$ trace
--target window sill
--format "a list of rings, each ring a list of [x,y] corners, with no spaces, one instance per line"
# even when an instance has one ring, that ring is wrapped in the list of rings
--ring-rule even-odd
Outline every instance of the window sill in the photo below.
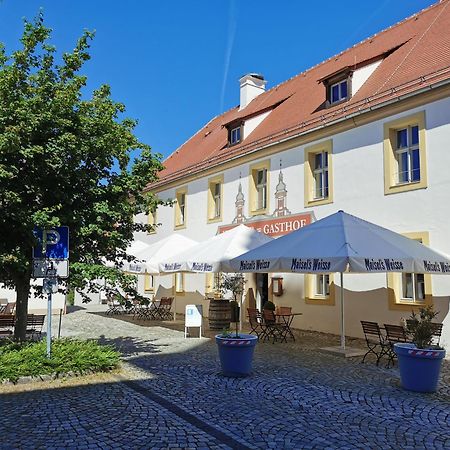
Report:
[[[319,205],[329,204],[333,203],[333,198],[329,196],[325,198],[315,199],[306,200],[304,207],[305,206],[306,207],[321,206]]]
[[[334,306],[335,302],[333,297],[305,297],[305,303],[308,304],[313,305],[330,306]]]
[[[268,213],[268,206],[267,208],[255,210],[249,211],[250,216],[267,215]]]
[[[223,220],[223,219],[220,215],[219,217],[209,218],[207,219],[207,223],[213,223],[222,222]]]
[[[392,185],[385,189],[385,195],[393,194],[403,192],[411,191],[421,189],[425,189],[427,188],[427,184],[425,180],[422,180],[418,182],[414,182],[398,184]]]

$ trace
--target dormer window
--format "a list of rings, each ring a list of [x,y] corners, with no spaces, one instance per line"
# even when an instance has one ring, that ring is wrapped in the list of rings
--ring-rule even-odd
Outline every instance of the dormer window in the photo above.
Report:
[[[237,143],[241,142],[241,125],[239,125],[239,126],[231,128],[230,127],[229,136],[229,144],[232,145],[239,144]]]
[[[329,89],[330,89],[330,103],[333,104],[347,99],[348,95],[348,80],[346,79],[344,80],[339,82],[331,85]]]
[[[352,82],[353,70],[347,67],[320,79],[317,81],[324,84],[326,91],[326,102],[324,103],[324,107],[329,107],[348,100],[352,97]]]

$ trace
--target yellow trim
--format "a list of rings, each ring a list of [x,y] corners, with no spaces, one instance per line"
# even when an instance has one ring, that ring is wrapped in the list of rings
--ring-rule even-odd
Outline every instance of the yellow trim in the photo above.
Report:
[[[384,139],[383,143],[384,155],[384,191],[385,195],[393,194],[408,191],[427,188],[427,168],[426,143],[425,112],[424,111],[401,118],[384,124]],[[420,181],[416,182],[405,183],[399,184],[396,179],[396,175],[398,171],[398,163],[395,155],[396,141],[396,131],[403,128],[414,125],[418,125],[419,129],[419,144],[420,166]]]
[[[145,272],[144,281],[144,292],[147,293],[153,293],[154,291],[154,279],[153,275],[146,273]]]
[[[314,295],[315,291],[315,277],[320,274],[305,274],[304,282],[305,294],[305,304],[318,305],[335,306],[335,293],[334,274],[330,272],[329,276],[330,290],[330,294],[324,297],[320,296],[320,297]]]
[[[220,278],[221,281],[222,277],[222,273],[216,274],[218,273],[205,273],[205,295],[208,294],[214,294],[215,297],[219,297],[221,296],[220,291],[216,289],[215,291],[214,287],[214,279],[217,274]]]
[[[182,272],[178,272],[173,274],[173,286],[172,291],[174,295],[180,296],[184,296],[185,294],[185,274]],[[178,291],[177,292],[176,283],[176,278],[177,276],[181,276],[181,284],[182,290]]]
[[[433,304],[432,287],[432,280],[430,274],[424,274],[425,296],[424,302],[413,302],[401,301],[401,281],[402,273],[387,273],[387,278],[388,300],[390,310],[397,310],[410,312],[413,311],[418,311],[419,308]],[[429,233],[425,231],[419,232],[403,233],[401,234],[411,239],[420,240],[425,245],[429,246]]]
[[[223,220],[223,198],[224,176],[222,173],[221,175],[208,179],[207,204],[207,223],[212,223],[219,222]],[[214,217],[215,210],[214,193],[213,187],[217,184],[220,184],[220,216]]]
[[[205,294],[212,293],[213,291],[213,284],[214,280],[213,278],[214,274],[212,273],[206,273],[205,276]]]
[[[333,186],[333,159],[332,155],[333,149],[333,143],[331,139],[304,148],[304,206],[307,207],[316,206],[333,203],[333,195],[334,191]],[[322,152],[328,152],[328,195],[326,198],[314,199],[313,195],[314,185],[314,158],[316,154]]]
[[[295,136],[286,140],[281,142],[269,143],[262,147],[256,148],[246,152],[241,157],[237,157],[206,168],[198,172],[175,179],[148,189],[155,193],[163,192],[171,188],[175,188],[180,185],[233,168],[241,166],[260,158],[266,158],[281,152],[304,145],[322,139],[329,138],[337,134],[380,120],[384,120],[391,116],[408,111],[415,108],[423,106],[438,100],[447,98],[450,94],[450,86],[442,86],[403,100],[393,102],[385,106],[365,112],[360,115],[323,127],[319,127],[299,136]]]
[[[149,211],[147,221],[148,219],[148,225],[154,226],[152,230],[147,233],[150,234],[156,234],[157,230],[157,227],[155,226],[157,222],[157,210],[153,211]]]
[[[182,229],[186,228],[187,218],[187,196],[188,190],[187,185],[176,190],[175,195],[176,203],[175,201],[174,216],[174,230]],[[184,205],[184,220],[181,224],[181,210],[179,204],[181,195],[185,194]]]
[[[270,160],[266,160],[250,165],[249,170],[249,215],[252,216],[268,214],[270,209]],[[263,170],[264,168],[267,172],[266,187],[266,208],[256,209],[257,201],[257,192],[256,181],[257,172]]]

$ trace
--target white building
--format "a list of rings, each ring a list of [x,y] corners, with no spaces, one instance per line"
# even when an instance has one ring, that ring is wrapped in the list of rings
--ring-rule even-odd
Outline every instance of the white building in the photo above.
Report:
[[[240,105],[211,120],[166,160],[158,182],[149,187],[163,200],[176,199],[174,207],[160,207],[148,220],[161,224],[153,234],[138,234],[135,238],[152,243],[172,233],[180,233],[196,240],[203,240],[217,233],[219,228],[241,222],[252,224],[269,234],[278,235],[341,210],[414,238],[450,255],[450,48],[450,7],[448,1],[442,1],[273,88],[266,91],[266,82],[261,75],[249,74],[240,79]],[[414,307],[433,303],[444,326],[442,343],[450,345],[450,277],[409,274],[346,275],[346,332],[353,336],[362,336],[360,320],[370,320],[382,323],[398,323],[401,317],[408,317]],[[335,294],[338,276],[283,274],[283,294],[275,297],[272,291],[273,275],[249,275],[246,287],[246,303],[260,306],[268,297],[278,305],[292,306],[294,311],[304,313],[294,321],[294,327],[339,334],[339,306]],[[176,294],[178,312],[183,312],[185,303],[202,303],[213,283],[211,275],[180,274],[157,277],[141,277],[141,290],[158,297],[172,293]]]

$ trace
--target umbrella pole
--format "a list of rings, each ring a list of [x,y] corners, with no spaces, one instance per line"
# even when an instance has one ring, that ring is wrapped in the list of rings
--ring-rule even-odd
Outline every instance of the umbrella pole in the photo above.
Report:
[[[345,332],[344,311],[344,293],[343,276],[343,272],[340,272],[340,294],[341,314],[341,346],[342,350],[345,350]]]

